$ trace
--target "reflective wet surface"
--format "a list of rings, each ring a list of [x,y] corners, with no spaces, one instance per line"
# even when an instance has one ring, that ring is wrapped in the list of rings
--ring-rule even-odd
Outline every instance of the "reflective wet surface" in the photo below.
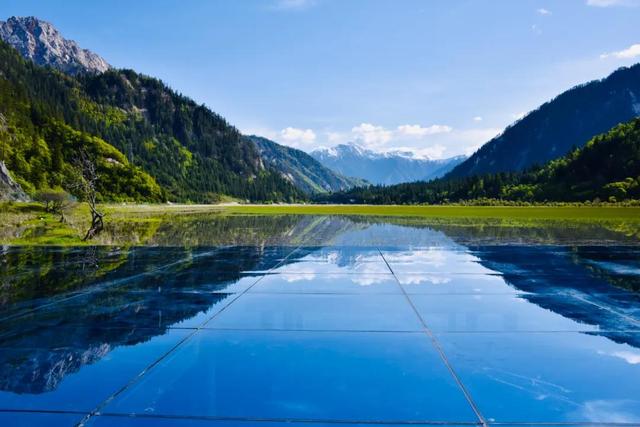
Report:
[[[46,425],[51,426],[274,426],[452,424],[640,424],[640,248],[627,241],[604,245],[558,242],[539,244],[479,240],[428,227],[387,224],[347,227],[341,222],[340,232],[320,244],[123,247],[54,248],[50,247],[3,247],[0,260],[0,426]]]

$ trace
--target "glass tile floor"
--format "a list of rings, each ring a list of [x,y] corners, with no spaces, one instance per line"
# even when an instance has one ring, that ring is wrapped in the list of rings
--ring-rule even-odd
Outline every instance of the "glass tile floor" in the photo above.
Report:
[[[114,255],[114,249],[93,248],[91,267],[79,274],[76,268],[85,249],[8,247],[3,253],[3,301],[0,307],[0,426],[238,426],[421,425],[523,425],[640,425],[640,315],[638,249],[630,247],[589,247],[579,251],[565,246],[443,246],[433,247],[297,247],[131,248]],[[25,257],[40,268],[23,269]]]

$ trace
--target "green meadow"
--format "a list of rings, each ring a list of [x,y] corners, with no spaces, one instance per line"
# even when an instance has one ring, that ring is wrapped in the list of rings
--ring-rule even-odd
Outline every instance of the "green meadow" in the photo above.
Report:
[[[340,216],[361,222],[378,222],[427,226],[446,226],[515,228],[549,227],[573,229],[578,226],[600,226],[622,233],[626,236],[640,236],[640,207],[608,206],[466,206],[447,205],[443,206],[317,205],[211,205],[109,204],[100,206],[106,214],[106,230],[95,239],[88,242],[81,241],[90,219],[87,206],[80,204],[66,211],[65,221],[61,221],[59,215],[46,212],[41,204],[33,203],[5,203],[0,205],[0,244],[21,245],[55,245],[68,246],[94,244],[107,245],[135,245],[158,244],[158,241],[171,244],[187,244],[183,236],[191,233],[195,227],[199,227],[199,233],[208,234],[207,228],[215,229],[222,236],[231,221],[244,221],[245,229],[259,230],[284,224],[284,217],[290,223],[300,216],[333,217]],[[234,236],[235,242],[243,236]],[[208,242],[218,242],[213,237]]]

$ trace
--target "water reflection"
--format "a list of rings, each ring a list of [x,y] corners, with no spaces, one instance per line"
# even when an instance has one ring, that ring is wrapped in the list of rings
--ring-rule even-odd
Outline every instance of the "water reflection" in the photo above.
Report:
[[[479,372],[497,382],[519,384],[518,367],[509,360],[500,369],[493,360],[473,360],[466,352],[487,353],[485,345],[495,345],[489,354],[511,342],[516,350],[528,346],[524,335],[568,333],[573,346],[599,358],[603,370],[623,362],[637,375],[640,358],[640,247],[627,245],[626,236],[609,246],[565,245],[565,236],[550,244],[518,244],[499,238],[491,244],[462,228],[360,221],[346,218],[289,217],[264,220],[275,228],[272,235],[253,217],[252,225],[229,233],[255,240],[252,245],[57,248],[47,247],[3,247],[0,260],[0,409],[89,411],[142,370],[195,333],[211,333],[203,342],[212,342],[217,330],[232,347],[250,331],[292,331],[336,334],[335,343],[345,343],[342,333],[420,334],[424,322],[441,340],[473,384],[484,394],[488,379],[475,379]],[[243,343],[253,355],[280,351],[259,334]],[[573,352],[558,339],[537,338],[548,351]],[[383,353],[358,355],[389,374],[389,361],[379,360]],[[554,385],[538,384],[536,392],[565,398],[571,390],[553,391]],[[279,416],[289,410],[304,419],[304,409],[266,408],[264,401],[260,407]],[[74,399],[98,380],[106,385],[88,393],[92,398]],[[536,405],[535,421],[558,421],[544,416],[544,406]],[[332,351],[332,334],[322,338],[323,351]],[[544,368],[533,360],[521,361],[533,365],[531,375]],[[172,366],[172,370],[189,369],[189,357],[182,366]],[[565,407],[561,421],[574,420]],[[408,363],[398,354],[393,354],[394,363]],[[488,402],[486,406],[497,413],[504,410]],[[571,377],[567,384],[580,385],[582,380]],[[356,387],[369,387],[360,376]],[[232,226],[248,225],[235,218]],[[485,341],[482,334],[498,334]],[[131,398],[146,402],[147,395]],[[358,388],[350,398],[358,401]],[[614,404],[605,397],[601,405]],[[407,392],[414,386],[401,383]],[[602,393],[615,393],[604,386]],[[205,222],[194,229],[206,229]]]

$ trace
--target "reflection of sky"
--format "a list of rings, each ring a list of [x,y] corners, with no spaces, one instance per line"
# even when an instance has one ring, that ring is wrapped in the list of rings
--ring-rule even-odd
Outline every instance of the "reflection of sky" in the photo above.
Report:
[[[331,280],[339,280],[343,282],[346,281],[362,286],[368,286],[388,282],[389,278],[381,274],[371,274],[353,275],[335,274],[329,273],[331,274],[324,274],[323,278]],[[317,278],[318,274],[308,272],[292,273],[286,272],[288,273],[282,275],[283,280],[289,283],[303,282],[311,282]]]
[[[467,252],[455,251],[439,247],[426,248],[404,251],[385,251],[383,255],[395,273],[423,273],[441,271],[449,273],[462,273],[491,274],[496,272],[481,265],[479,258]]]
[[[640,418],[632,413],[633,409],[638,402],[630,399],[628,400],[593,400],[582,403],[573,415],[588,422],[624,423],[636,423],[640,422]]]
[[[301,248],[301,258],[285,257],[278,251],[231,251],[224,256],[207,251],[189,258],[179,269],[157,269],[126,287],[137,299],[119,293],[105,294],[105,298],[89,299],[86,307],[79,304],[42,319],[43,323],[31,331],[33,342],[63,332],[55,341],[55,345],[64,344],[65,330],[48,327],[66,321],[70,331],[77,331],[76,325],[96,326],[95,332],[119,320],[119,327],[91,337],[70,335],[78,351],[69,351],[65,360],[75,357],[95,367],[69,369],[58,376],[94,380],[91,370],[109,373],[105,367],[114,356],[109,350],[117,347],[144,353],[149,347],[149,338],[166,333],[166,329],[154,331],[148,326],[194,328],[211,318],[236,299],[212,292],[244,292],[262,273],[240,276],[241,271],[270,271],[261,281],[276,278],[253,296],[249,290],[235,305],[239,319],[245,322],[248,314],[257,313],[258,326],[278,321],[298,331],[314,320],[317,326],[337,327],[330,322],[340,318],[344,325],[363,334],[372,323],[367,315],[384,323],[394,315],[392,301],[402,301],[397,312],[407,311],[411,320],[416,320],[399,291],[404,290],[421,317],[444,344],[447,339],[457,344],[442,345],[466,383],[476,387],[471,393],[489,400],[517,403],[554,414],[576,421],[638,422],[636,387],[631,383],[640,365],[640,351],[635,347],[638,335],[627,321],[614,315],[638,303],[620,295],[620,289],[609,287],[602,277],[589,276],[594,270],[566,255],[567,249],[520,247],[520,257],[514,257],[514,248],[475,247],[472,253],[432,231],[409,229],[421,243],[429,236],[440,239],[437,244],[395,249],[382,247],[382,252],[396,274],[392,274],[377,248]],[[5,387],[22,387],[33,372],[48,373],[52,353],[45,348],[34,359],[33,367],[16,368],[15,358],[4,366],[26,376],[10,375],[16,380]],[[377,241],[400,227],[374,227],[382,232]],[[141,335],[136,341],[125,339],[128,327]],[[464,348],[465,333],[481,344]],[[215,330],[215,321],[233,312],[233,306],[206,326]],[[626,331],[622,333],[585,334],[586,330]],[[576,329],[582,333],[565,334],[571,342],[554,332]],[[382,345],[375,345],[368,361],[375,361]],[[257,301],[252,310],[239,308],[244,301]],[[543,280],[532,280],[531,271],[544,271]],[[318,360],[318,366],[330,373],[333,367]],[[521,337],[521,342],[509,343],[509,334]],[[65,388],[52,387],[54,394],[63,395]],[[125,364],[136,357],[127,357],[114,362]],[[607,374],[623,378],[607,383]],[[288,264],[269,270],[284,258]],[[87,354],[96,352],[96,361],[87,360]],[[272,261],[264,263],[265,253],[272,253]],[[504,276],[484,267],[481,262],[500,271]],[[287,289],[283,282],[302,284]],[[472,359],[487,352],[486,360]],[[608,268],[606,274],[620,273],[614,268]],[[592,304],[584,304],[588,296],[595,298]],[[139,258],[134,270],[144,267]],[[330,301],[323,308],[317,301]],[[167,254],[166,259],[176,259],[175,254]],[[609,296],[607,288],[619,292]],[[218,279],[220,272],[232,273]],[[308,376],[310,383],[318,369]],[[627,319],[637,315],[629,310]],[[365,382],[360,392],[372,384]],[[361,322],[352,327],[353,318]],[[498,421],[517,421],[498,417]],[[398,288],[396,280],[407,287]],[[298,295],[277,296],[287,292]],[[161,313],[162,325],[156,321]],[[437,388],[426,390],[438,394]],[[524,274],[506,273],[518,270]]]

